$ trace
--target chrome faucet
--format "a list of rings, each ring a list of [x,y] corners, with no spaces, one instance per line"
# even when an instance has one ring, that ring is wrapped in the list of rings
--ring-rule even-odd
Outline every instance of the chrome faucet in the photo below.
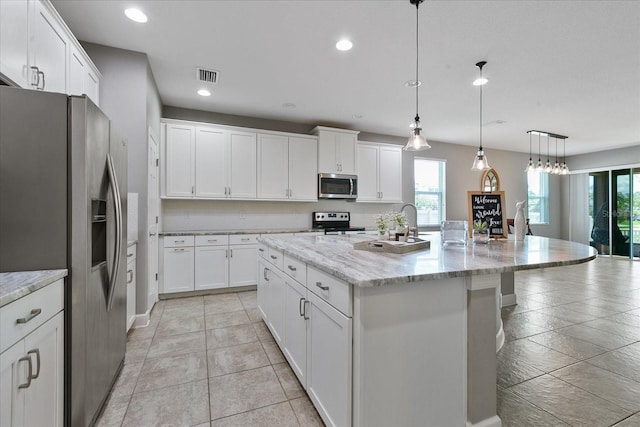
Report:
[[[418,237],[417,213],[417,208],[414,204],[410,203],[406,203],[401,207],[400,212],[403,212],[406,207],[412,207],[414,211],[415,217],[415,224],[414,222],[415,227],[413,227],[409,226],[410,234],[411,232],[413,233],[413,237]]]

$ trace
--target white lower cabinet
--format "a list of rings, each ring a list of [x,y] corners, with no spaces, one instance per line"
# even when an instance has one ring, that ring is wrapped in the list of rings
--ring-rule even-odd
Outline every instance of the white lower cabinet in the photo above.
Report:
[[[162,293],[170,293],[196,291],[221,288],[253,285],[257,285],[257,234],[243,234],[235,235],[168,236],[164,238],[164,256],[162,288]]]
[[[64,373],[64,315],[62,309],[63,280],[61,280],[1,308],[0,315],[3,321],[0,325],[3,335],[7,329],[23,328],[26,332],[35,325],[40,325],[24,336],[18,336],[19,340],[0,353],[0,427],[25,426],[46,426],[63,427]],[[19,325],[16,321],[16,317],[29,319]],[[52,311],[58,313],[48,319],[44,317]],[[12,331],[6,334],[16,337]],[[37,309],[41,310],[34,316],[33,314]],[[12,324],[8,325],[10,319]]]
[[[280,258],[271,259],[272,248],[268,248],[267,255],[259,259],[258,309],[294,372],[307,392],[326,425],[331,426],[351,426],[352,419],[352,319],[327,301],[333,301],[350,315],[351,290],[349,285],[334,278],[329,283],[311,267],[284,254],[284,260],[280,264]]]

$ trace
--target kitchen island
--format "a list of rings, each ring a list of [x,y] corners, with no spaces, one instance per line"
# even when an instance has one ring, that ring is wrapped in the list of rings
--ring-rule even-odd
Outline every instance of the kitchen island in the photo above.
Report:
[[[575,264],[595,259],[596,253],[590,246],[554,239],[529,236],[522,243],[510,239],[496,240],[485,245],[441,246],[438,234],[432,234],[430,249],[400,255],[354,250],[352,244],[373,238],[363,235],[337,236],[261,237],[260,244],[258,299],[259,311],[326,424],[338,426],[500,426],[501,422],[496,413],[496,315],[501,273]]]

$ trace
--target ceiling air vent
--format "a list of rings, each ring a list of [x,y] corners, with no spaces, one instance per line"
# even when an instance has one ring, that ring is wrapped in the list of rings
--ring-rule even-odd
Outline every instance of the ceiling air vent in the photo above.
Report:
[[[203,68],[197,67],[196,70],[196,77],[198,81],[216,84],[218,83],[219,72],[214,70],[208,70]]]

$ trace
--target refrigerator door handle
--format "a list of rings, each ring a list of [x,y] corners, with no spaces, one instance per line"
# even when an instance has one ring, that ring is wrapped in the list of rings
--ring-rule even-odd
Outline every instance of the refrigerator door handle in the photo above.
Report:
[[[112,193],[114,200],[116,238],[114,252],[113,266],[109,283],[107,306],[107,311],[110,311],[112,307],[120,261],[120,254],[122,246],[122,210],[119,189],[111,154],[107,154],[107,164],[108,168],[109,182],[112,188]]]

